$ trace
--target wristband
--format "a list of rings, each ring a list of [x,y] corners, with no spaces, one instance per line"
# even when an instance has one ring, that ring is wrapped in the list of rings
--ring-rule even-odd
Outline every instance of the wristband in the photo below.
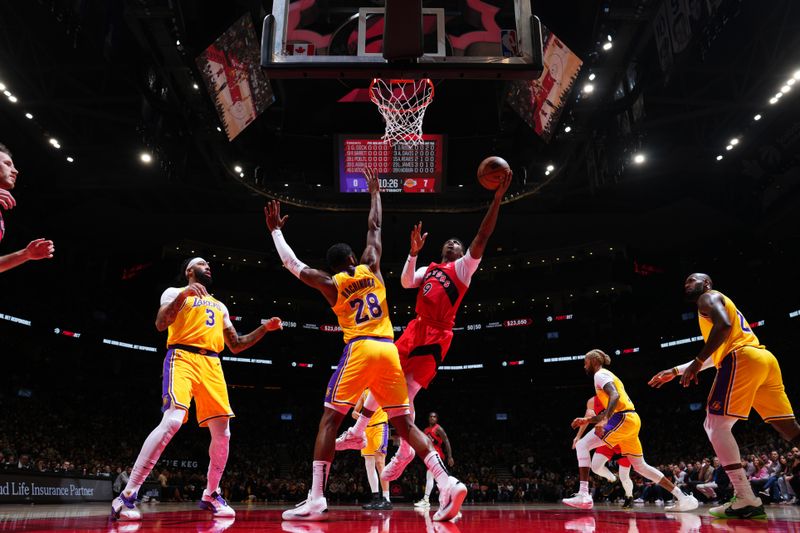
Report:
[[[677,367],[673,367],[672,370],[672,372],[674,376],[678,376],[679,375],[679,371]]]

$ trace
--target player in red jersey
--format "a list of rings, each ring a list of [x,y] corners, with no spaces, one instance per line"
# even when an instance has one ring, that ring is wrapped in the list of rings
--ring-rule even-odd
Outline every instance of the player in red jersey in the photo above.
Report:
[[[439,365],[443,362],[452,341],[456,312],[470,284],[472,276],[478,268],[488,241],[495,228],[502,198],[510,185],[513,173],[510,168],[498,188],[475,237],[465,254],[461,240],[453,238],[447,240],[442,247],[441,263],[432,263],[425,267],[416,268],[417,255],[425,244],[427,233],[423,234],[421,221],[411,231],[410,251],[401,276],[401,282],[404,288],[417,288],[416,316],[407,326],[402,335],[396,342],[407,384],[412,418],[414,414],[414,398],[421,388],[427,388],[435,376]],[[381,474],[382,479],[392,481],[398,478],[416,454],[407,442],[401,441],[400,448]],[[336,449],[362,449],[365,439],[364,433],[369,418],[361,415],[355,425],[344,432],[337,440]],[[370,412],[379,406],[370,394],[363,405]]]
[[[454,460],[451,447],[450,442],[445,431],[439,423],[438,414],[434,412],[430,412],[428,418],[429,425],[424,430],[424,432],[432,442],[435,449],[443,459],[445,459],[449,467],[454,467]],[[434,478],[430,475],[426,475],[426,480],[425,493],[424,498],[414,504],[415,507],[426,510],[430,508],[430,496],[432,492],[434,484]]]
[[[622,455],[619,445],[612,447],[605,445],[595,449],[591,464],[592,471],[599,476],[604,478],[613,483],[617,480],[616,476],[607,468],[606,463],[615,457],[619,457],[618,461],[619,469],[619,478],[625,493],[625,499],[622,506],[625,510],[633,508],[633,483],[630,476],[631,462],[626,456]],[[587,417],[593,417],[601,413],[605,410],[601,401],[596,395],[588,400],[585,415]],[[572,449],[575,449],[577,443],[582,437],[589,425],[579,427],[572,444]]]

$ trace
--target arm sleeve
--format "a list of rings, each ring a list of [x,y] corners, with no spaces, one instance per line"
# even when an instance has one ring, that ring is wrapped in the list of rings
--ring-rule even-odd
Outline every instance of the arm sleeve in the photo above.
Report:
[[[286,242],[280,230],[276,229],[271,234],[277,250],[283,264],[289,271],[299,279],[300,277],[300,272],[308,266],[297,258],[293,251]]]
[[[220,301],[221,308],[222,306],[223,318],[223,327],[226,328],[230,327],[234,327],[230,318],[229,312],[227,307],[224,303],[223,305]]]
[[[613,377],[609,372],[602,370],[599,371],[594,374],[594,384],[596,389],[602,390],[606,384],[613,382]]]
[[[175,300],[181,292],[181,288],[170,287],[165,290],[162,294],[160,300],[160,307],[168,304]]]
[[[419,287],[424,279],[424,276],[427,269],[423,267],[416,269],[416,257],[409,255],[405,263],[401,276],[401,285],[405,288],[415,288]]]
[[[474,258],[471,254],[471,250],[468,249],[466,255],[458,259],[455,263],[455,267],[458,278],[465,284],[469,285],[471,281],[471,278],[477,270],[481,262],[481,258]]]
[[[704,362],[700,370],[703,371],[714,366],[713,361],[711,357],[708,357]],[[682,375],[685,371],[692,363],[694,361],[690,361],[676,367],[678,371],[678,375]]]

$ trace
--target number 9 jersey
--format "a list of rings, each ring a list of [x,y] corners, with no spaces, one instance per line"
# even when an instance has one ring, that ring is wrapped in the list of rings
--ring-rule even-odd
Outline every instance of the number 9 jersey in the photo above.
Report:
[[[394,339],[394,334],[388,311],[385,287],[376,274],[365,264],[356,265],[355,271],[352,276],[347,272],[341,272],[334,275],[333,280],[338,292],[337,302],[332,308],[338,319],[339,325],[343,331],[345,344],[358,337],[376,337]]]
[[[168,334],[167,345],[187,345],[219,354],[225,348],[223,332],[224,328],[232,325],[227,307],[213,296],[209,295],[203,298],[193,296],[187,297],[175,320],[168,328]],[[170,287],[163,293],[160,302],[162,306],[175,300],[183,289]]]

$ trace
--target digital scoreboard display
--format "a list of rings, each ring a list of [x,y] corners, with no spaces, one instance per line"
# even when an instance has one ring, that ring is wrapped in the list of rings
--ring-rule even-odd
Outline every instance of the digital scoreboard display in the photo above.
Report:
[[[369,191],[363,173],[364,168],[370,167],[377,171],[380,181],[382,192],[412,193],[437,193],[443,190],[445,163],[445,139],[443,135],[431,134],[424,134],[422,144],[415,146],[398,144],[394,147],[382,140],[380,135],[338,135],[337,145],[340,191],[344,193],[364,193]]]

